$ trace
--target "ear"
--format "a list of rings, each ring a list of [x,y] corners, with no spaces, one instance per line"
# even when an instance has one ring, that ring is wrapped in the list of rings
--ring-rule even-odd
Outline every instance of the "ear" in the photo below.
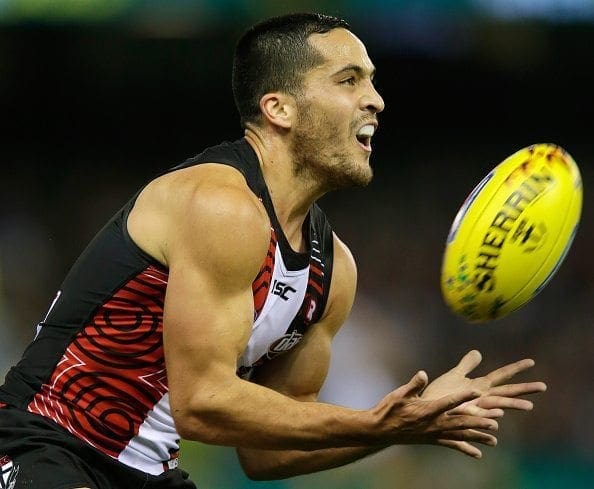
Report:
[[[260,109],[264,118],[273,125],[285,129],[289,129],[293,124],[293,120],[296,114],[294,98],[286,94],[275,92],[264,94],[264,96],[260,99]]]

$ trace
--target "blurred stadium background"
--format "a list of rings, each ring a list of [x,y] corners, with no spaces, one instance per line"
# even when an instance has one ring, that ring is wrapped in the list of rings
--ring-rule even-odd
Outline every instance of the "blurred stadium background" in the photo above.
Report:
[[[591,306],[594,296],[594,237],[592,189],[594,152],[594,0],[378,0],[356,1],[142,0],[0,0],[0,156],[1,160],[0,227],[0,378],[19,357],[73,260],[106,219],[149,177],[223,139],[236,139],[241,133],[230,90],[230,65],[235,40],[249,24],[271,14],[313,10],[345,17],[365,43],[378,69],[378,85],[387,103],[372,159],[377,177],[367,189],[340,191],[321,200],[335,228],[358,257],[361,287],[352,317],[339,335],[324,400],[353,407],[369,407],[421,367],[434,376],[449,368],[467,350],[478,347],[486,358],[478,373],[528,355],[538,362],[528,377],[546,380],[550,391],[539,397],[533,414],[507,413],[496,449],[485,449],[483,461],[475,461],[444,449],[431,447],[396,447],[349,467],[272,483],[252,483],[241,474],[233,450],[187,442],[181,463],[202,489],[307,489],[478,488],[594,488],[594,330],[591,324]],[[585,185],[584,213],[574,246],[556,277],[532,303],[506,319],[482,326],[468,326],[446,311],[439,292],[440,259],[450,222],[467,193],[491,167],[516,150],[534,142],[553,142],[566,147],[581,167]]]

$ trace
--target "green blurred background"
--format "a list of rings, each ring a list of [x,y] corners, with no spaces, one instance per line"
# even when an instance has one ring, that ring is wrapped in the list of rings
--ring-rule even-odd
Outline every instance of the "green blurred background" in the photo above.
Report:
[[[481,462],[436,447],[397,447],[348,467],[280,482],[250,483],[240,472],[233,449],[185,443],[181,461],[201,489],[281,488],[285,489],[484,488],[533,489],[594,487],[594,334],[591,323],[594,282],[592,204],[594,95],[594,0],[380,0],[356,1],[32,0],[0,0],[0,153],[1,163],[0,247],[1,291],[0,376],[18,359],[73,260],[106,219],[143,183],[160,171],[220,141],[242,136],[230,89],[231,56],[236,38],[253,22],[272,14],[313,10],[345,17],[365,43],[378,71],[378,87],[387,104],[374,145],[375,181],[366,189],[346,190],[324,197],[321,202],[339,235],[349,244],[359,263],[360,287],[353,314],[337,338],[331,371],[321,397],[326,401],[357,408],[368,408],[422,367],[433,377],[451,367],[464,352],[478,347],[486,358],[478,373],[525,356],[536,358],[537,365],[526,378],[544,379],[550,386],[531,413],[508,413],[501,427],[499,447],[485,450]],[[555,278],[535,300],[507,318],[481,326],[465,324],[447,312],[439,292],[440,259],[449,225],[464,197],[491,167],[519,148],[538,142],[553,142],[564,146],[581,166],[585,187],[584,216],[572,250]]]

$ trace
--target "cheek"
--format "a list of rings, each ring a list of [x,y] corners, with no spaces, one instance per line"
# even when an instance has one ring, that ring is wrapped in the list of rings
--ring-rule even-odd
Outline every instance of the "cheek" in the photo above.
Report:
[[[333,139],[334,144],[349,139],[353,132],[353,120],[352,109],[348,99],[333,94],[329,91],[325,94],[308,97],[307,104],[303,107],[300,127],[314,132],[308,136],[319,139]]]
[[[332,133],[335,137],[346,138],[350,137],[352,130],[352,117],[349,111],[342,109],[339,107],[333,106],[323,113],[325,114],[321,119],[321,123],[327,128],[325,132]]]
[[[308,97],[309,107],[318,114],[334,119],[343,118],[349,121],[352,117],[353,107],[356,105],[351,97],[342,90],[337,90],[333,87],[326,87]]]

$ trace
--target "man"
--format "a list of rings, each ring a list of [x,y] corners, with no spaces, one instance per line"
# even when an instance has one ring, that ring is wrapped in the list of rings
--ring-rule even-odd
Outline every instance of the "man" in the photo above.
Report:
[[[331,189],[368,183],[373,175],[369,163],[371,140],[385,104],[373,85],[374,67],[360,41],[342,20],[314,14],[299,14],[270,19],[250,29],[237,44],[232,85],[246,135],[240,140],[213,147],[148,183],[97,235],[71,269],[33,341],[0,390],[0,450],[16,488],[189,488],[194,486],[176,466],[179,438],[236,447],[245,472],[254,479],[282,478],[343,465],[394,444],[427,443],[445,446],[478,458],[482,453],[473,443],[496,445],[497,418],[508,408],[528,410],[532,404],[520,396],[545,390],[543,382],[504,384],[534,363],[528,359],[501,368],[479,379],[465,377],[481,360],[479,352],[468,352],[456,367],[430,384],[423,370],[368,410],[356,410],[315,402],[328,370],[331,340],[349,314],[355,295],[356,267],[348,248],[336,237],[315,201]]]

